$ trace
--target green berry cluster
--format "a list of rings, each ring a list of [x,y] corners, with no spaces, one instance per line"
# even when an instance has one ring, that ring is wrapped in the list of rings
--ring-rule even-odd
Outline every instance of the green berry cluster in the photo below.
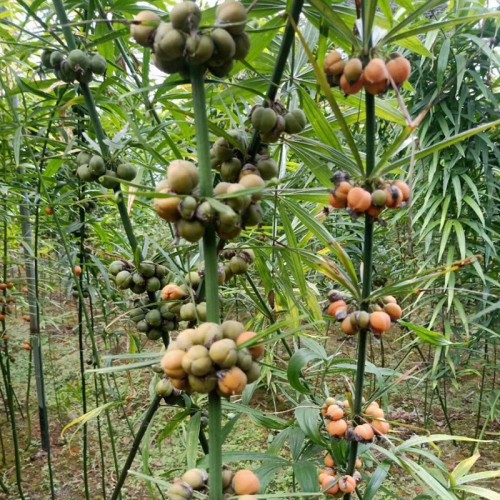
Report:
[[[92,81],[94,75],[105,75],[107,68],[107,62],[105,58],[98,54],[89,54],[79,49],[73,49],[68,54],[55,50],[45,50],[42,52],[41,59],[42,64],[45,68],[54,70],[56,76],[61,80],[67,83],[71,83],[75,81],[88,84]]]
[[[216,26],[206,30],[198,30],[202,15],[200,8],[193,1],[186,1],[178,3],[171,9],[169,22],[163,22],[158,15],[150,11],[143,11],[138,14],[131,25],[131,33],[136,42],[143,46],[152,48],[154,53],[154,63],[161,70],[167,73],[176,73],[187,74],[189,65],[204,66],[216,77],[224,77],[231,71],[235,60],[243,60],[248,54],[250,47],[250,40],[245,31],[247,16],[246,8],[239,1],[227,0],[218,6],[216,13]]]
[[[163,334],[167,334],[176,328],[176,322],[166,318],[158,304],[150,302],[149,298],[144,298],[134,301],[134,306],[129,312],[129,317],[136,325],[138,332],[145,333],[149,340],[157,340],[162,338]]]
[[[261,141],[266,144],[277,142],[282,133],[293,134],[299,133],[305,128],[307,121],[305,114],[302,110],[296,109],[289,111],[282,105],[275,101],[271,106],[267,107],[261,106],[255,106],[252,111],[251,116],[251,121],[252,125],[260,134]]]
[[[168,270],[165,266],[156,264],[151,261],[143,261],[138,265],[137,269],[131,264],[124,261],[118,260],[111,263],[109,267],[109,273],[114,277],[116,286],[121,290],[130,289],[133,293],[140,294],[147,292],[155,293],[168,284]]]
[[[133,181],[137,174],[137,170],[135,166],[128,163],[124,163],[111,159],[107,161],[101,156],[96,154],[91,154],[85,151],[81,151],[76,158],[77,169],[76,174],[82,182],[98,182],[105,187],[109,189],[113,189],[119,187],[121,181]]]

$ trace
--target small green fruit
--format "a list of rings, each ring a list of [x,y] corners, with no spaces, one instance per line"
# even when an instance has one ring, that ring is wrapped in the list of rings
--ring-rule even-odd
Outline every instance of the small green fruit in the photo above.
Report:
[[[115,171],[108,169],[107,169],[104,175],[107,177],[102,178],[101,183],[101,185],[108,189],[113,189],[118,188],[120,184]]]
[[[273,130],[276,125],[278,118],[278,116],[274,110],[270,108],[265,108],[261,106],[257,106],[253,111],[251,117],[252,126],[261,133],[265,134]]]
[[[123,163],[118,165],[116,173],[117,173],[118,178],[119,178],[126,181],[133,181],[135,178],[137,174],[137,170],[135,166],[131,164],[127,163]]]
[[[156,277],[152,277],[147,280],[146,285],[146,291],[149,292],[156,292],[160,290],[161,286],[161,280]]]
[[[307,119],[303,111],[299,109],[295,109],[286,114],[284,118],[285,120],[285,132],[289,134],[295,134],[301,132],[305,127],[307,123]]]
[[[50,56],[50,67],[52,68],[59,69],[62,63],[65,59],[65,58],[64,54],[58,51],[53,51]]]
[[[244,32],[239,35],[235,35],[234,38],[236,49],[234,57],[235,60],[244,60],[247,56],[250,50],[251,42],[249,36]]]
[[[234,35],[238,35],[244,32],[247,18],[247,13],[246,9],[242,3],[232,0],[228,0],[219,5],[216,11],[217,23],[231,34]]]
[[[104,160],[101,156],[97,155],[93,155],[90,160],[89,163],[89,169],[93,176],[100,176],[105,174],[106,172],[106,166]]]
[[[153,327],[157,327],[161,325],[162,321],[161,312],[157,309],[151,309],[145,316],[145,320],[148,324],[149,325]]]
[[[88,166],[86,165],[80,165],[77,169],[76,173],[82,182],[90,182],[94,180],[94,176],[93,175],[90,171]]]
[[[221,166],[220,170],[220,174],[223,181],[230,183],[234,183],[238,181],[242,166],[241,162],[238,158],[234,157],[228,161],[224,161]]]
[[[266,157],[261,157],[258,161],[256,166],[261,176],[265,180],[269,180],[277,176],[279,171],[278,170],[278,166],[276,162],[272,158]]]
[[[177,231],[181,237],[192,243],[199,241],[203,237],[205,230],[205,226],[200,222],[196,220],[188,221],[184,219],[180,219],[180,220],[176,222]]]
[[[146,278],[150,278],[154,276],[156,271],[156,265],[151,261],[143,260],[145,261],[140,262],[137,270],[140,273]]]
[[[236,52],[236,45],[230,33],[224,29],[220,28],[216,28],[209,34],[214,44],[215,49],[214,56],[211,60],[209,66],[221,66],[225,63],[232,60]]]
[[[202,64],[208,61],[212,56],[215,48],[214,44],[212,40],[209,36],[196,34],[195,36],[189,36],[186,42],[186,53],[191,63],[198,65]]]
[[[76,72],[80,71],[84,71],[90,68],[90,59],[86,53],[79,49],[75,49],[70,51],[67,58],[70,68]]]
[[[193,1],[183,1],[185,2],[178,3],[170,10],[170,21],[175,29],[187,32],[196,31],[199,25],[201,17],[201,12],[198,6]]]
[[[88,153],[84,151],[82,151],[77,155],[76,160],[76,162],[78,166],[83,165],[88,165],[90,161],[91,157],[92,156]]]
[[[50,50],[44,50],[41,55],[41,63],[45,68],[52,69],[53,67],[50,60],[51,58],[52,51]]]
[[[183,321],[187,321],[189,322],[194,321],[197,319],[196,312],[196,308],[195,304],[192,303],[182,304],[180,311],[180,319]]]
[[[99,75],[103,75],[106,73],[107,69],[107,62],[105,58],[98,54],[94,54],[90,59],[90,68],[93,73]]]
[[[154,35],[161,22],[161,18],[155,13],[151,11],[141,11],[136,15],[130,28],[131,34],[135,41],[142,46],[151,48],[153,45]]]
[[[189,220],[193,218],[196,212],[197,206],[198,208],[198,203],[197,199],[192,196],[186,196],[182,201],[179,206],[179,211],[183,219]]]
[[[116,260],[118,261],[114,261],[108,266],[108,271],[111,275],[116,276],[117,274],[125,269],[125,265],[122,261]]]
[[[118,273],[115,278],[115,282],[118,288],[122,290],[129,288],[132,283],[132,276],[130,272],[123,270]]]
[[[172,394],[173,390],[172,384],[171,384],[169,379],[165,378],[163,378],[157,383],[156,388],[156,394],[161,397],[168,397]]]

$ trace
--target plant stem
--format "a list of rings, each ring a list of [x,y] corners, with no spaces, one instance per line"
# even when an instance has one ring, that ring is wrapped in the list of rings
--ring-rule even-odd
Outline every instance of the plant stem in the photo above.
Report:
[[[373,236],[374,222],[372,217],[366,214],[365,219],[363,263],[362,292],[361,310],[368,310],[372,284],[373,240]],[[369,331],[366,329],[360,331],[358,342],[358,353],[353,411],[353,420],[355,424],[360,423],[360,418],[362,403],[364,379],[366,360],[367,343]],[[375,137],[376,132],[375,99],[373,95],[366,93],[365,99],[366,107],[366,177],[370,176],[375,164]],[[354,473],[357,456],[358,444],[355,440],[350,443],[348,467],[347,472],[350,476]],[[348,500],[351,498],[351,494],[346,494],[343,499]]]
[[[200,191],[201,197],[209,197],[213,195],[213,183],[210,160],[210,147],[208,133],[208,121],[206,113],[206,105],[203,70],[193,65],[190,69],[190,76],[192,87],[198,159],[198,164],[200,172]],[[210,500],[220,500],[222,496],[222,457],[221,398],[214,390],[209,396],[209,466]],[[217,252],[217,244],[214,224],[210,224],[206,228],[203,240],[203,252],[205,264],[205,289],[207,308],[207,321],[219,324],[219,308]]]
[[[110,500],[115,500],[119,497],[121,489],[126,479],[129,470],[132,464],[143,437],[147,430],[150,423],[160,404],[162,397],[156,395],[146,413],[139,429],[134,439],[132,447],[130,451],[112,495]]]

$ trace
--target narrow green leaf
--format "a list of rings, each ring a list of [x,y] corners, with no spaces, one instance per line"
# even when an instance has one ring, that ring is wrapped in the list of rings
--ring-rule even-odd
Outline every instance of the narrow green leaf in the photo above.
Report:
[[[469,493],[473,495],[476,495],[482,498],[485,498],[489,500],[500,500],[500,495],[499,493],[487,488],[476,486],[466,486],[465,485],[455,488],[459,491]]]
[[[325,440],[322,435],[320,429],[320,409],[310,401],[306,401],[295,409],[295,417],[300,428],[307,437],[309,439],[316,444],[325,445]]]
[[[455,480],[456,481],[460,479],[469,472],[479,458],[481,454],[477,453],[463,460],[457,465],[451,473]]]
[[[186,450],[186,454],[187,468],[190,469],[196,467],[196,461],[198,453],[199,432],[201,425],[201,411],[197,411],[190,419],[187,427]]]
[[[450,39],[446,38],[443,43],[440,50],[438,57],[437,66],[437,76],[436,74],[437,82],[437,90],[441,91],[445,76],[445,74],[448,63],[450,52]]]
[[[385,480],[393,463],[393,462],[389,460],[385,460],[381,463],[380,463],[375,471],[372,475],[367,485],[363,496],[363,500],[371,500],[375,498],[376,494],[380,491],[380,487]]]
[[[302,370],[307,363],[319,359],[318,354],[308,349],[303,348],[295,352],[289,361],[287,369],[287,376],[291,386],[296,390],[304,394],[309,394],[310,390],[303,382],[302,377]]]
[[[432,331],[424,327],[416,325],[412,323],[400,320],[399,323],[407,328],[413,332],[425,343],[438,346],[445,346],[450,345],[453,343],[443,335],[437,332]]]
[[[301,492],[311,492],[318,491],[318,473],[316,467],[313,463],[304,461],[300,461],[293,464],[293,470]]]

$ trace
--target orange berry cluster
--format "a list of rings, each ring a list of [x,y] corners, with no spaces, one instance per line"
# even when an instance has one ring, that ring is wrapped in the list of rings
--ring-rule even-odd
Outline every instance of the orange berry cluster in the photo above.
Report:
[[[398,180],[388,183],[381,181],[377,187],[371,192],[360,186],[354,186],[349,180],[348,176],[343,172],[339,172],[334,175],[335,188],[331,191],[329,201],[331,206],[338,209],[343,209],[348,208],[354,215],[358,216],[364,214],[368,214],[373,217],[378,217],[385,208],[396,209],[405,207],[411,198],[411,189],[404,181]]]
[[[324,62],[324,71],[330,86],[339,86],[346,95],[357,94],[363,87],[369,94],[376,95],[384,94],[391,86],[391,78],[396,86],[400,86],[409,79],[411,72],[411,64],[406,58],[396,53],[391,55],[391,59],[387,62],[380,58],[374,58],[365,64],[361,58],[355,57],[345,61],[342,56],[338,51],[334,50],[327,55]]]
[[[332,398],[328,398],[325,403],[322,409],[322,415],[327,422],[325,426],[326,430],[330,436],[338,438],[345,438],[352,441],[356,441],[366,443],[373,441],[375,436],[386,435],[390,429],[390,425],[385,418],[384,412],[375,401],[369,404],[364,412],[364,417],[368,422],[351,427],[345,419],[346,410],[350,407],[348,401],[339,402]]]
[[[255,332],[246,331],[244,325],[236,321],[229,320],[220,325],[215,323],[207,322],[202,324],[197,328],[190,328],[182,331],[169,346],[161,361],[161,367],[174,388],[190,393],[208,393],[216,390],[221,396],[228,397],[241,394],[248,383],[252,383],[260,377],[260,366],[257,362],[264,354],[264,346],[240,347],[245,343],[256,336]]]
[[[393,296],[386,296],[381,299],[380,302],[371,306],[371,312],[358,310],[348,313],[348,305],[336,291],[329,292],[330,303],[327,309],[327,315],[334,317],[337,321],[341,321],[341,330],[347,335],[355,335],[359,330],[370,329],[377,337],[390,330],[392,322],[401,319],[402,315],[402,310]]]
[[[257,498],[253,495],[260,492],[260,482],[256,474],[249,470],[243,469],[234,473],[225,467],[222,471],[222,481],[224,493],[229,495],[236,494],[240,500],[253,500]],[[181,479],[175,479],[173,484],[167,491],[167,497],[171,500],[178,500],[182,499],[189,500],[194,498],[194,491],[209,493],[209,477],[207,471],[203,469],[196,468],[188,470],[184,473]]]

